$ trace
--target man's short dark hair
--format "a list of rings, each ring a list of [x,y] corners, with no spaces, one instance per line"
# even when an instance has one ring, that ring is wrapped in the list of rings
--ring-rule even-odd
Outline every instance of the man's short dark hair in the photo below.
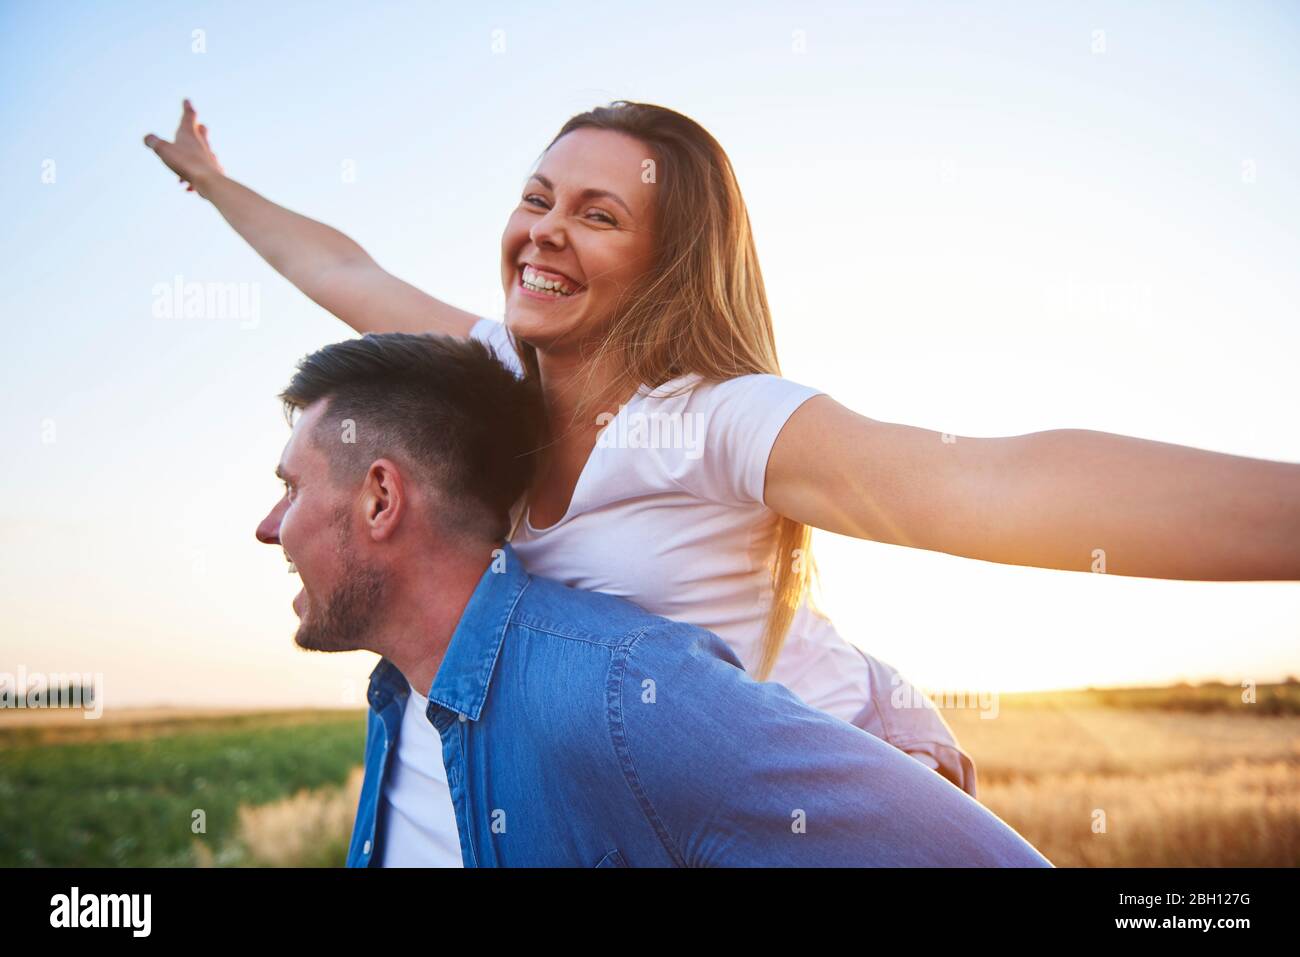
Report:
[[[529,487],[544,432],[544,406],[535,381],[518,378],[478,340],[434,334],[386,333],[333,343],[301,359],[289,386],[280,394],[287,419],[320,399],[328,399],[312,440],[328,455],[336,481],[360,481],[373,461],[384,456],[415,472],[415,478],[433,489],[442,528],[473,540],[502,541],[508,533],[510,508]]]

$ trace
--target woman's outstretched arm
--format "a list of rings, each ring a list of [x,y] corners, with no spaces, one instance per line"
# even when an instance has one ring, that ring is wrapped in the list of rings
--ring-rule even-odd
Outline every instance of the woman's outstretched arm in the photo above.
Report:
[[[1066,429],[995,438],[971,438],[871,420],[822,395],[809,399],[790,417],[775,443],[767,465],[765,501],[777,513],[836,533],[1002,563],[1155,578],[1195,580],[1300,580],[1300,465],[1226,454],[1092,430]]]
[[[277,205],[226,176],[209,145],[205,126],[197,122],[197,114],[187,99],[173,143],[150,134],[144,141],[189,188],[212,203],[232,227],[271,265],[311,299],[359,332],[434,332],[465,336],[479,317],[437,299],[384,271],[359,245],[339,231]]]

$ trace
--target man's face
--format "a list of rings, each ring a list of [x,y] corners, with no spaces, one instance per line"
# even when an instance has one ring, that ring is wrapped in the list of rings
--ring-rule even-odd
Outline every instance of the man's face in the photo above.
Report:
[[[312,437],[326,404],[323,400],[312,404],[298,417],[275,474],[285,483],[284,495],[257,527],[256,536],[261,542],[280,545],[302,581],[302,588],[292,601],[301,622],[294,641],[306,650],[345,651],[369,647],[368,637],[376,622],[386,586],[382,569],[359,558],[356,508],[362,475],[350,489],[334,481],[326,453]]]

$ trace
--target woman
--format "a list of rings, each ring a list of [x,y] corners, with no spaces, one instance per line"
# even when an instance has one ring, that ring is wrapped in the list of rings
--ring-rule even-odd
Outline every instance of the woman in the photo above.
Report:
[[[506,299],[504,324],[452,307],[388,274],[346,235],[275,205],[225,176],[188,100],[173,143],[147,135],[146,144],[288,280],[359,332],[432,332],[481,338],[519,372],[541,380],[551,435],[534,486],[517,508],[513,543],[531,572],[629,598],[652,611],[720,633],[756,677],[781,681],[809,702],[888,740],[975,794],[975,771],[936,710],[923,706],[895,670],[854,649],[807,602],[810,525],[846,535],[1004,563],[1163,578],[1247,580],[1300,578],[1300,467],[1085,430],[1060,430],[1001,438],[958,437],[864,418],[814,390],[781,378],[768,307],[746,211],[730,162],[714,138],[687,117],[657,106],[619,101],[569,119],[544,152],[503,232],[501,270]],[[629,439],[628,422],[676,423],[675,442]]]

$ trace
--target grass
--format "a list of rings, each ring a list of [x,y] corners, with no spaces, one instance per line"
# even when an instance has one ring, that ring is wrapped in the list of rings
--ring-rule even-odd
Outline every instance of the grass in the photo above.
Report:
[[[364,751],[364,712],[323,711],[163,720],[153,735],[141,727],[131,727],[129,739],[121,739],[123,722],[104,722],[101,732],[107,740],[57,743],[58,729],[25,726],[0,730],[0,866],[183,866],[208,862],[257,862],[240,844],[240,807],[258,807],[291,797],[303,789],[342,788]],[[95,733],[84,728],[101,722],[89,721],[75,727],[75,737]],[[200,811],[205,830],[195,833]]]
[[[349,838],[364,779],[364,767],[358,766],[350,772],[345,786],[301,790],[292,796],[265,805],[241,806],[238,811],[237,839],[221,861],[210,855],[203,844],[194,846],[202,866],[236,865],[290,867],[337,867],[345,863]]]

